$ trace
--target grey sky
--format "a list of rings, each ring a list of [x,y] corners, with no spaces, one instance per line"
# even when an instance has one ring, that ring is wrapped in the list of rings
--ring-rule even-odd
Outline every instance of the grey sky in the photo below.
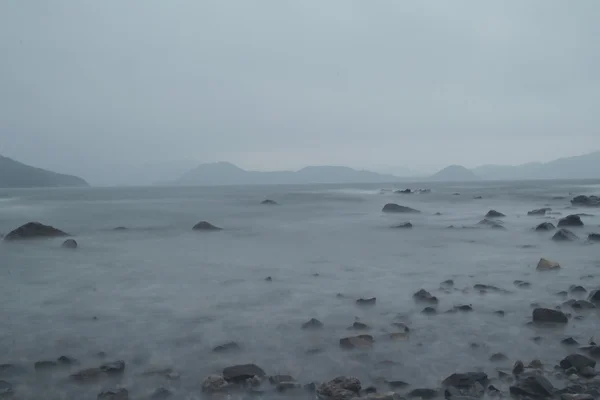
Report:
[[[600,149],[600,78],[600,2],[596,0],[397,1],[393,0],[262,0],[258,1],[196,0],[63,1],[9,0],[0,2],[0,153],[35,165],[81,175],[95,183],[133,179],[122,168],[152,164],[165,175],[202,161],[228,160],[246,168],[265,169],[297,168],[309,164],[341,164],[360,168],[409,167],[427,171],[455,163],[471,166],[488,163],[510,164],[579,154]]]

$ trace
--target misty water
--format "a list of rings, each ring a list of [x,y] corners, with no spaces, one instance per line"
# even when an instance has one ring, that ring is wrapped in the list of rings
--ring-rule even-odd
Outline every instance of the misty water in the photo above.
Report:
[[[585,318],[572,318],[564,328],[530,327],[532,303],[555,308],[568,299],[555,294],[575,284],[591,289],[600,286],[600,245],[586,242],[587,233],[600,232],[600,209],[572,208],[569,201],[574,195],[600,193],[598,182],[487,183],[444,184],[174,188],[110,188],[0,191],[0,232],[5,234],[28,221],[42,221],[73,234],[81,247],[75,250],[60,249],[61,239],[0,243],[0,296],[2,323],[0,334],[0,363],[19,365],[19,371],[0,370],[0,379],[11,383],[17,399],[94,399],[101,390],[120,386],[128,388],[131,398],[145,398],[160,386],[170,389],[176,399],[202,398],[201,386],[205,377],[233,364],[256,363],[269,374],[289,374],[302,384],[329,380],[339,375],[352,375],[387,392],[386,380],[402,380],[411,384],[406,390],[422,387],[439,387],[441,381],[453,372],[482,370],[495,377],[497,368],[510,370],[515,360],[539,359],[550,367],[573,350],[560,345],[560,340],[571,335],[583,345],[597,333],[598,312],[565,310]],[[555,222],[561,215],[529,217],[526,211],[546,206],[563,215],[585,212],[583,228],[572,228],[581,240],[562,244],[551,240],[552,232],[535,232],[531,229],[543,221]],[[102,381],[88,385],[75,384],[67,378],[72,372],[113,360],[125,360],[126,372],[119,381]],[[376,340],[371,349],[342,350],[338,339],[363,333],[371,334]],[[440,299],[437,316],[420,313],[426,305],[414,302],[412,295],[422,287]],[[33,365],[36,361],[53,360],[62,355],[79,359],[79,365],[35,373]],[[505,213],[504,230],[475,228],[490,208]],[[422,214],[383,214],[382,205],[392,202],[418,209]],[[540,256],[560,262],[561,271],[540,273],[535,268]],[[192,226],[203,219],[225,229],[218,232],[193,232]],[[149,370],[172,368],[180,379],[142,375]],[[241,345],[238,351],[215,353],[213,347],[232,341]],[[323,321],[324,329],[307,331],[300,328],[311,317]],[[400,331],[392,323],[403,322],[411,328],[408,336],[392,339],[390,334]],[[390,189],[431,188],[431,193],[397,194]],[[472,287],[476,284],[494,285],[509,292],[481,292]],[[356,299],[377,297],[374,307],[358,307]],[[473,312],[444,313],[455,306],[472,304]],[[347,329],[358,320],[372,327],[368,332]],[[267,396],[309,396],[302,391],[296,394],[276,394],[266,385]],[[492,363],[489,356],[502,351],[508,360]],[[454,289],[440,289],[441,281],[454,280]],[[528,289],[515,287],[515,279],[532,283]],[[411,229],[390,228],[408,221],[415,226]],[[260,205],[267,197],[280,203],[276,206]],[[493,313],[503,309],[505,317]]]

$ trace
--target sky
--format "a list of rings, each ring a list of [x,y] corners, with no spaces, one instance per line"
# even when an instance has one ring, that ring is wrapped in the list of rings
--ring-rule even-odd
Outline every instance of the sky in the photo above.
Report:
[[[98,184],[128,184],[139,180],[166,180],[199,163],[226,160],[251,170],[297,169],[307,165],[341,165],[378,170],[432,172],[447,165],[516,164],[600,151],[600,23],[600,2],[596,0],[492,0],[488,1],[306,0],[151,0],[55,1],[21,0],[0,2],[0,153],[32,165],[78,175]]]

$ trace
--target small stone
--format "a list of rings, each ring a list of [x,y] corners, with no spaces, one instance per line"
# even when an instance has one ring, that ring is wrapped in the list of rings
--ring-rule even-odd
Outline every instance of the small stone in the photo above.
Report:
[[[366,299],[362,298],[357,300],[356,299],[356,304],[362,306],[374,306],[376,303],[376,298],[372,298]]]
[[[577,345],[579,344],[573,337],[569,337],[564,339],[561,341],[561,344],[565,345],[569,345],[569,346],[573,345]]]
[[[274,281],[273,280],[271,276],[269,276],[265,278],[265,281],[270,282]]]
[[[579,285],[571,285],[569,289],[569,293],[574,294],[583,294],[587,293],[587,291],[583,286]]]
[[[357,321],[353,323],[353,325],[348,329],[359,330],[367,330],[371,329],[369,326],[363,323]]]
[[[193,230],[200,231],[219,231],[223,229],[221,228],[216,226],[206,221],[200,221],[200,222],[196,224],[193,228]]]
[[[261,202],[262,205],[278,205],[278,203],[276,201],[268,199],[266,199]]]
[[[324,326],[322,322],[314,318],[312,318],[307,322],[302,325],[302,329],[311,330],[324,328],[322,327]]]
[[[559,263],[543,258],[541,258],[538,263],[536,269],[539,271],[545,271],[556,270],[561,268]]]
[[[502,213],[495,210],[489,210],[485,217],[488,218],[498,218],[505,217],[506,215]]]
[[[410,222],[405,222],[405,223],[398,225],[397,225],[392,228],[401,229],[409,229],[413,227],[413,224]]]
[[[440,287],[445,288],[450,288],[454,287],[454,281],[451,279],[447,279],[449,280],[443,281],[440,285]]]
[[[523,289],[531,287],[531,283],[524,281],[520,280],[516,280],[513,282],[516,287]]]
[[[423,289],[421,289],[413,295],[413,297],[416,301],[420,302],[424,302],[433,304],[437,304],[439,302],[437,298],[427,291]]]
[[[500,362],[508,360],[508,357],[502,353],[495,353],[490,357],[490,361],[493,362]]]
[[[499,311],[494,311],[494,314],[500,316],[504,317],[505,315],[505,311],[501,310],[497,310]]]

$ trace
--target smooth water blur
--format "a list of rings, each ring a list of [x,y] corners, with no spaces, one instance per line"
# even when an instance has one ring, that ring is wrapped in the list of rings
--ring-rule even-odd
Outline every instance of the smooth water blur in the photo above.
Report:
[[[596,333],[598,315],[593,311],[582,320],[572,319],[563,330],[530,328],[532,302],[554,307],[566,300],[555,294],[576,283],[592,289],[600,284],[600,246],[585,242],[588,233],[600,231],[600,216],[583,217],[586,227],[573,229],[582,239],[574,243],[554,243],[550,233],[536,233],[531,228],[546,220],[554,221],[561,216],[527,217],[528,210],[549,206],[564,215],[577,212],[600,213],[600,209],[571,209],[569,201],[574,195],[600,193],[599,182],[558,182],[482,183],[458,184],[395,185],[395,189],[427,187],[433,192],[407,195],[380,191],[382,185],[80,189],[0,191],[0,232],[5,234],[27,221],[40,221],[74,234],[80,246],[75,252],[60,248],[61,239],[0,244],[0,297],[3,327],[0,333],[0,363],[16,363],[28,368],[27,374],[0,378],[11,382],[21,398],[91,398],[114,382],[75,387],[64,379],[74,370],[58,370],[49,376],[33,372],[33,362],[67,355],[81,360],[79,368],[99,365],[98,352],[106,352],[106,360],[124,359],[128,365],[122,383],[135,398],[141,398],[159,387],[171,388],[178,398],[199,398],[203,378],[231,364],[254,362],[271,374],[289,373],[302,383],[327,380],[339,375],[357,375],[363,382],[381,386],[381,378],[407,381],[414,387],[437,386],[444,377],[457,371],[482,369],[492,375],[495,367],[508,367],[517,359],[537,359],[554,364],[567,351],[558,341],[571,334],[583,344]],[[337,342],[342,337],[361,333],[347,330],[357,318],[369,325],[376,342],[371,350],[342,351]],[[413,302],[412,294],[423,287],[440,298],[439,314],[431,317],[420,314],[425,305]],[[504,213],[506,230],[460,228],[475,226],[491,208]],[[182,374],[179,382],[141,376],[146,370],[170,367]],[[384,215],[380,208],[389,201],[419,209],[421,214]],[[541,273],[534,270],[540,256],[556,260],[564,267],[558,273]],[[408,340],[390,340],[389,333],[397,332],[392,322],[406,322],[411,329]],[[239,342],[243,350],[229,354],[213,353],[213,347],[231,341]],[[224,228],[221,232],[193,232],[191,227],[202,219]],[[475,283],[492,284],[511,292],[482,294],[472,288]],[[326,324],[322,331],[305,331],[299,327],[312,317]],[[356,298],[378,297],[376,307],[358,308]],[[473,313],[443,313],[459,304],[473,304]],[[504,352],[510,360],[496,365],[488,361],[491,353]],[[456,290],[445,292],[438,287],[446,279],[454,279]],[[531,282],[531,289],[518,289],[512,282],[519,279]],[[408,220],[414,229],[389,229]],[[278,201],[278,207],[259,204],[267,198]],[[504,309],[505,318],[493,314]],[[129,230],[113,231],[120,225]]]

